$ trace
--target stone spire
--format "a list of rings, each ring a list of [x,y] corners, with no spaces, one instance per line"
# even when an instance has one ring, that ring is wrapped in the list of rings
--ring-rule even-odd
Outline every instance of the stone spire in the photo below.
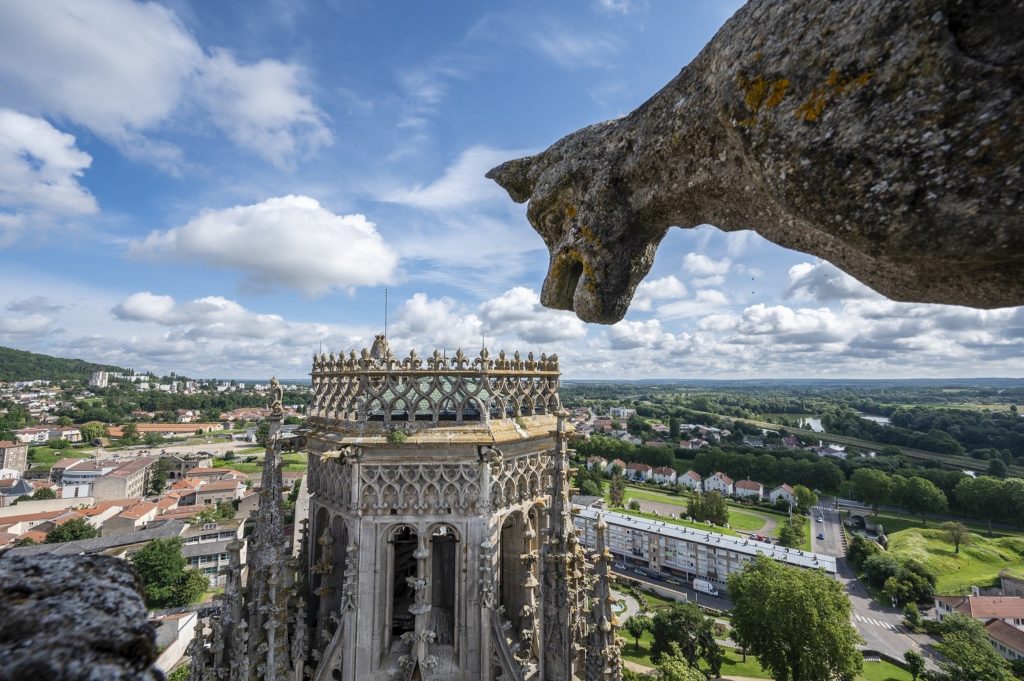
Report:
[[[248,627],[249,677],[266,681],[286,681],[290,667],[290,649],[288,632],[290,585],[286,574],[288,553],[285,546],[284,523],[282,504],[283,484],[280,434],[283,417],[283,391],[277,378],[271,380],[271,399],[266,451],[263,469],[258,514],[250,541],[248,585],[249,621]]]
[[[544,643],[542,677],[544,681],[570,681],[573,677],[573,642],[571,636],[571,609],[570,574],[572,559],[570,536],[572,529],[567,483],[568,468],[566,444],[564,434],[564,414],[560,413],[557,420],[554,450],[552,454],[552,487],[550,496],[551,502],[548,511],[548,537],[542,548],[542,575],[544,586],[542,593],[543,618],[542,623],[542,639]]]
[[[594,584],[592,594],[591,620],[587,642],[586,681],[621,681],[622,673],[620,650],[615,634],[615,628],[618,623],[611,607],[614,599],[611,593],[610,582],[611,575],[609,567],[612,557],[607,547],[606,538],[607,525],[602,515],[598,515],[596,527],[596,550],[592,557],[594,568]]]

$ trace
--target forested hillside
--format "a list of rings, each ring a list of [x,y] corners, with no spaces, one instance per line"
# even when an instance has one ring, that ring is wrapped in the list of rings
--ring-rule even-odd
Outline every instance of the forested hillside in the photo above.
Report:
[[[95,364],[79,359],[66,359],[4,347],[0,347],[0,381],[23,381],[41,379],[55,381],[71,379],[87,381],[93,371],[101,371],[126,372],[121,368],[116,366]]]

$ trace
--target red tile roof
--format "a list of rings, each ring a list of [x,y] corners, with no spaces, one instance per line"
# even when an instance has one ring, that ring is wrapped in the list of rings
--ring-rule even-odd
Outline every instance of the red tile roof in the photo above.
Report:
[[[1024,656],[1024,631],[1013,626],[1001,619],[993,618],[985,624],[986,631],[991,638],[1001,643],[1020,654]]]
[[[763,485],[759,482],[748,480],[741,480],[736,483],[736,487],[741,489],[756,490],[763,490]]]
[[[207,482],[196,489],[196,493],[199,494],[209,492],[236,490],[240,485],[239,481],[235,480],[225,480],[223,481],[219,481]]]
[[[724,473],[719,471],[715,473],[713,477],[717,477],[722,480],[725,484],[729,485],[733,484],[733,479]]]
[[[1024,597],[986,596],[971,596],[957,597],[941,596],[936,599],[959,612],[973,618],[982,619],[996,618],[1003,619],[1024,619]]]

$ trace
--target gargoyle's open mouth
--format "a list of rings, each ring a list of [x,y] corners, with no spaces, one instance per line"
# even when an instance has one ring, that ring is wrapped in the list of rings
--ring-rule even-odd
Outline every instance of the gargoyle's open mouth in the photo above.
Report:
[[[548,274],[543,285],[541,295],[541,303],[546,307],[563,310],[573,310],[576,290],[584,271],[583,263],[577,254],[563,253],[551,257]]]

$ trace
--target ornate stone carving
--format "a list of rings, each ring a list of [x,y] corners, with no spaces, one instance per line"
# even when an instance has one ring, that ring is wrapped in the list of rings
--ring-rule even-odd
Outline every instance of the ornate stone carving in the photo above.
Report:
[[[548,492],[550,475],[550,456],[539,453],[534,453],[522,456],[499,459],[497,471],[492,464],[492,476],[490,492],[491,505],[495,508],[503,507],[530,500]]]
[[[451,359],[436,351],[425,362],[413,351],[402,361],[392,355],[383,338],[377,338],[374,353],[364,350],[359,358],[353,350],[348,357],[322,354],[314,357],[312,376],[313,397],[310,412],[310,423],[342,421],[438,421],[448,417],[457,421],[552,413],[560,409],[558,394],[559,368],[557,355],[541,355],[538,361],[531,352],[524,361],[517,351],[510,360],[502,350],[494,360],[484,348],[476,358],[470,358],[459,349]]]
[[[475,466],[466,463],[450,464],[397,464],[363,465],[360,470],[361,510],[367,513],[428,513],[474,513],[480,500],[480,494],[478,478],[479,472]]]

